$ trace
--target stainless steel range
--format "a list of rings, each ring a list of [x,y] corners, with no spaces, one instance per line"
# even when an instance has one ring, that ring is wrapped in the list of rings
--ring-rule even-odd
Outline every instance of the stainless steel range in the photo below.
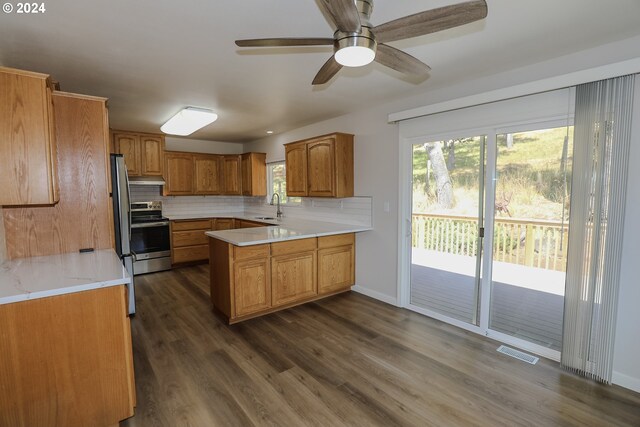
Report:
[[[134,256],[134,274],[136,275],[171,269],[170,234],[169,220],[162,216],[162,201],[150,201],[148,202],[131,202],[131,250]]]

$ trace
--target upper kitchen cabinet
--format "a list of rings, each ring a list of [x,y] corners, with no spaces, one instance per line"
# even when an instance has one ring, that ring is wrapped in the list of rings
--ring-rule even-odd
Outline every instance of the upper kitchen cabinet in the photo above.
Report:
[[[196,154],[194,157],[195,183],[194,182],[195,194],[210,195],[220,194],[222,191],[222,166],[223,156],[218,155]]]
[[[307,179],[307,143],[303,141],[301,142],[285,144],[286,183],[287,196],[308,196]]]
[[[124,155],[126,165],[129,176],[162,176],[164,163],[164,135],[159,135],[114,131],[113,135],[115,152]]]
[[[354,176],[353,135],[340,133],[335,133],[288,144],[285,144],[285,155],[287,182],[287,195],[292,196],[327,197],[341,198],[354,196]]]
[[[241,155],[242,183],[242,195],[247,196],[267,196],[266,179],[266,153],[246,153]]]
[[[241,195],[242,191],[241,157],[240,155],[223,155],[223,189],[222,194],[227,195]]]
[[[57,157],[52,99],[52,86],[48,75],[0,67],[0,117],[0,188],[0,205],[49,205],[58,202]]]
[[[164,196],[173,195],[190,195],[194,194],[194,158],[193,154],[176,152],[166,152],[164,156],[165,158],[165,170],[166,168],[165,179],[166,182],[163,188]]]

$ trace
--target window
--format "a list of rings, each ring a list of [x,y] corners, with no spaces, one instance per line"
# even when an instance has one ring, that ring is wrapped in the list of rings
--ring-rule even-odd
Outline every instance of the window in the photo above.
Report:
[[[268,194],[268,200],[270,201],[273,194],[277,192],[280,196],[281,200],[281,204],[301,204],[301,197],[287,197],[286,192],[286,176],[285,161],[280,161],[267,164]]]

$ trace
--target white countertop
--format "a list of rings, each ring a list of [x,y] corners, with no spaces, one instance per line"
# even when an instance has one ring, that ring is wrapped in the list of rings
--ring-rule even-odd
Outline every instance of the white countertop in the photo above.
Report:
[[[131,279],[121,261],[112,248],[88,253],[72,253],[48,256],[18,259],[4,262],[0,266],[0,304],[4,304],[77,292],[132,283]]]
[[[280,221],[270,221],[281,225],[277,225],[207,232],[205,234],[210,237],[225,241],[237,246],[245,246],[291,240],[357,232],[372,230],[372,227],[366,226],[344,224],[312,221],[288,220],[286,218]],[[246,218],[255,221],[262,221],[255,218],[248,217]]]
[[[230,218],[251,219],[245,216],[244,212],[226,212],[224,213],[206,213],[184,214],[165,214],[164,216],[170,220],[193,220],[197,219],[220,218]]]

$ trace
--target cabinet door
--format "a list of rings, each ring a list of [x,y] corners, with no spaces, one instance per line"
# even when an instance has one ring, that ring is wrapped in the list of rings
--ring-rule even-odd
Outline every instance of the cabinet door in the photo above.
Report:
[[[241,195],[241,160],[239,155],[225,155],[223,158],[223,174],[224,176],[223,183],[224,181],[223,194],[230,195]]]
[[[236,228],[234,223],[236,221],[232,218],[217,218],[215,221],[215,230],[225,230],[232,229]]]
[[[318,249],[318,294],[322,294],[336,291],[348,288],[354,284],[355,273],[354,264],[354,245],[343,246],[323,249]]]
[[[242,171],[242,194],[246,196],[266,196],[266,165],[265,161],[266,157],[266,153],[244,153],[242,157],[241,167]]]
[[[222,157],[213,155],[194,155],[195,181],[195,194],[222,194],[221,177],[221,171]]]
[[[162,136],[141,135],[139,140],[140,142],[141,164],[141,174],[144,176],[162,176],[163,174],[164,141]]]
[[[165,195],[186,195],[193,194],[193,156],[189,154],[177,153],[165,153],[166,172],[165,177],[166,183],[164,187]]]
[[[307,145],[308,155],[308,195],[318,197],[330,197],[335,196],[335,140],[331,139],[327,139],[311,143]]]
[[[48,75],[26,72],[0,67],[0,189],[0,205],[17,205],[52,204],[58,201],[56,174],[57,157],[56,153],[52,103],[50,89],[48,85]]]
[[[271,307],[271,283],[269,259],[265,258],[236,262],[234,265],[234,292],[235,314],[236,317],[245,315],[267,309]]]
[[[306,143],[302,142],[303,143],[290,144],[285,146],[286,183],[287,195],[290,196],[307,196],[308,192],[307,185],[307,148]]]
[[[273,306],[281,305],[298,301],[313,296],[317,294],[316,270],[316,258],[315,251],[278,256],[271,259],[272,277],[272,298]]]
[[[142,176],[140,144],[138,136],[133,134],[114,134],[115,149],[116,153],[123,154],[127,170],[129,176]]]

